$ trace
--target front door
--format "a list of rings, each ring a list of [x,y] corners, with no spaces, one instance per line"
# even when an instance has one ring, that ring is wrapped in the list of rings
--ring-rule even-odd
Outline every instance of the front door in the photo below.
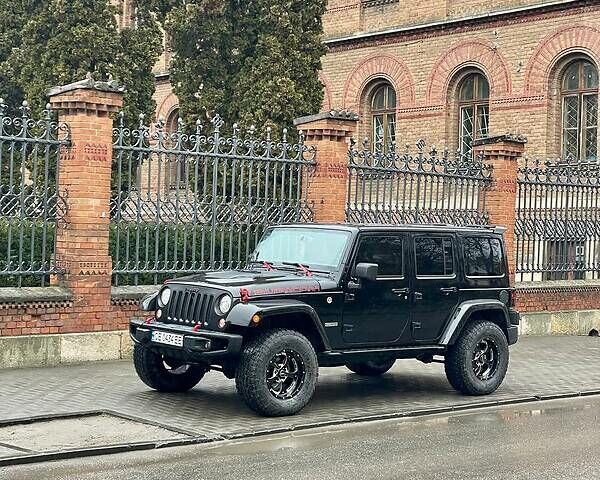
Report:
[[[414,340],[433,343],[441,334],[448,319],[458,302],[458,280],[456,256],[456,244],[454,235],[428,235],[414,235],[413,242],[415,264],[413,286],[413,302],[411,327]]]
[[[405,269],[405,260],[408,249],[408,237],[403,234],[366,234],[359,239],[358,248],[353,263],[354,268],[358,263],[374,263],[378,265],[378,278],[374,281],[361,280],[361,288],[357,290],[347,291],[343,317],[343,336],[345,341],[352,344],[387,343],[398,343],[406,329],[409,321],[409,284]]]

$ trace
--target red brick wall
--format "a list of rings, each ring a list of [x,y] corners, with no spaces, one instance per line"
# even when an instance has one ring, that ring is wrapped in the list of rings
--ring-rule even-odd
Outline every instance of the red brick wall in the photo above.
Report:
[[[15,303],[0,304],[0,336],[7,336],[93,332],[123,330],[128,328],[129,319],[143,315],[138,308],[138,299],[129,300],[112,300],[110,314],[97,314],[91,306],[88,310],[88,315],[83,315],[75,309],[71,300],[55,302],[29,302],[21,304]]]
[[[403,27],[447,20],[452,20],[504,10],[511,8],[542,3],[535,0],[498,0],[491,2],[484,0],[422,0],[418,2],[407,2],[399,0],[380,0],[376,1],[362,0],[329,0],[323,22],[326,38],[333,38],[340,37],[359,32],[366,32],[379,31],[395,27]]]
[[[581,310],[595,310],[600,309],[600,285],[590,286],[581,285],[569,286],[557,286],[542,285],[538,286],[517,286],[516,307],[521,313],[534,312],[551,312]]]

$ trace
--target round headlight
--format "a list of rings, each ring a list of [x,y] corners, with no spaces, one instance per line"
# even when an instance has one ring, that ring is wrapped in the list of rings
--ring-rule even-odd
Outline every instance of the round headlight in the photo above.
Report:
[[[159,296],[159,302],[161,306],[166,306],[168,303],[170,299],[171,295],[171,290],[167,287],[165,287],[161,292]]]
[[[232,304],[232,300],[231,296],[227,295],[223,295],[220,299],[218,305],[218,309],[221,314],[225,314],[228,313],[231,308]]]

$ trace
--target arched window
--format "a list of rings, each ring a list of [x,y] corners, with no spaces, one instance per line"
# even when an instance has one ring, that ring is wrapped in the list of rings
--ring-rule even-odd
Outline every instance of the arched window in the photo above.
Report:
[[[379,85],[373,90],[370,103],[371,111],[372,139],[373,150],[376,152],[383,152],[387,151],[395,140],[396,120],[396,93],[392,86],[388,83],[384,83]]]
[[[187,168],[184,156],[170,154],[168,160],[170,165],[165,174],[167,183],[171,189],[180,189],[185,187],[187,176]],[[178,131],[179,123],[179,109],[175,108],[169,115],[165,123],[165,130],[169,135],[168,144],[174,148],[176,143],[174,134]]]
[[[459,146],[461,153],[467,155],[471,154],[472,148],[472,143],[475,139],[487,137],[489,133],[489,84],[485,76],[479,73],[470,73],[460,83],[458,92],[459,108]]]
[[[177,132],[179,119],[179,109],[175,108],[169,114],[165,123],[165,130],[170,133],[172,133]]]
[[[564,159],[568,161],[595,161],[597,157],[598,93],[598,71],[592,63],[586,60],[578,60],[568,65],[565,70],[561,81],[562,117],[562,154]]]

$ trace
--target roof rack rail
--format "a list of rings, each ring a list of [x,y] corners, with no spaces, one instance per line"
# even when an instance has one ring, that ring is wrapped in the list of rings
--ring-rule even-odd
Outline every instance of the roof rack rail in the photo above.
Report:
[[[434,226],[456,227],[465,228],[474,228],[489,229],[502,228],[506,229],[503,227],[497,227],[494,225],[469,224],[460,225],[448,223],[425,223],[421,225],[429,226],[427,225]]]

